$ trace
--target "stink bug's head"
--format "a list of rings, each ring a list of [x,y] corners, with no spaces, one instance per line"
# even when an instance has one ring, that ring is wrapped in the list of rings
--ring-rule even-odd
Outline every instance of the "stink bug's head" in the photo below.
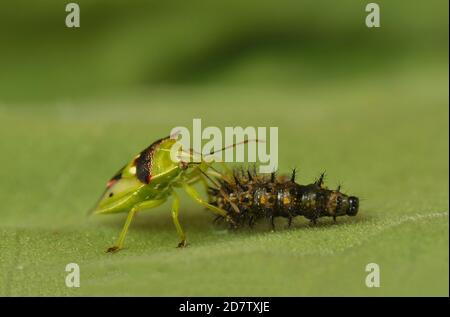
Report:
[[[100,198],[92,213],[99,214],[120,212],[128,210],[133,203],[133,194],[143,185],[135,176],[135,167],[131,166],[126,166],[119,171],[116,175],[107,182],[106,188],[103,194]]]

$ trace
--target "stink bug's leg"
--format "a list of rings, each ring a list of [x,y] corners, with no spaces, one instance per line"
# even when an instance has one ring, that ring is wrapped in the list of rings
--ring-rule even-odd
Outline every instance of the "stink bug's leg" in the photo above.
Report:
[[[137,210],[137,208],[135,207],[133,207],[128,214],[125,224],[122,230],[118,240],[116,244],[113,246],[109,248],[108,248],[106,252],[116,252],[123,248],[123,243],[125,239],[129,226]]]
[[[205,163],[208,167],[208,168],[205,172],[208,176],[215,177],[222,179],[228,182],[230,182],[233,178],[233,173],[229,167],[227,166],[225,162],[221,161],[211,161],[213,162]],[[222,165],[223,171],[219,171],[211,165],[214,163],[220,164],[221,167]]]
[[[219,191],[222,195],[230,204],[236,213],[240,213],[240,211],[236,204],[230,200],[229,196],[224,190],[219,187],[222,187],[204,172],[200,170],[203,175],[210,180],[211,180],[212,183],[216,185]],[[188,184],[187,182],[186,184]]]
[[[172,218],[178,234],[181,240],[179,244],[178,243],[178,247],[184,247],[187,245],[186,238],[185,234],[182,228],[178,218],[179,212],[179,199],[177,194],[173,191],[172,192],[173,197],[172,212]]]
[[[191,186],[186,183],[182,183],[183,187],[185,191],[186,191],[188,195],[200,204],[207,208],[211,210],[215,213],[221,216],[226,217],[227,217],[227,215],[226,211],[222,209],[210,204],[202,199],[196,190]]]
[[[220,208],[210,204],[201,198],[197,191],[191,186],[186,183],[183,183],[182,185],[187,194],[197,202],[205,207],[209,209],[218,215],[219,215],[231,222],[233,222],[229,216],[228,216],[226,211]]]
[[[232,170],[228,167],[226,163],[222,161],[217,161],[217,163],[221,165],[224,170],[224,173],[223,173],[226,177],[230,178],[233,174]]]
[[[155,207],[165,202],[165,198],[161,200],[153,200],[145,201],[141,203],[134,206],[129,212],[123,228],[121,232],[118,240],[115,245],[109,248],[108,248],[106,252],[116,252],[123,248],[124,241],[128,230],[132,220],[134,216],[138,210],[146,209]]]
[[[209,190],[209,186],[207,181],[205,177],[202,174],[200,177],[200,180],[202,184],[203,185],[208,197],[208,201],[211,201],[212,200],[212,196]]]
[[[200,182],[204,188],[208,196],[208,200],[211,201],[212,197],[211,193],[209,191],[209,186],[207,181],[205,177],[201,173],[200,175],[194,178],[187,180],[186,183],[190,185],[193,184],[194,184],[200,181]]]

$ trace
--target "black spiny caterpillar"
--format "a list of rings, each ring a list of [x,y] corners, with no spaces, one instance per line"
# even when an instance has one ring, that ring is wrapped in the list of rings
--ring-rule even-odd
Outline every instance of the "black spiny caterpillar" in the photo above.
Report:
[[[233,180],[217,179],[219,187],[210,187],[211,203],[227,211],[229,219],[238,227],[247,224],[251,226],[257,221],[263,218],[269,218],[274,229],[274,217],[283,217],[288,218],[290,227],[293,218],[297,216],[304,216],[315,224],[317,219],[321,217],[332,217],[335,221],[337,216],[354,216],[358,213],[359,199],[353,196],[348,196],[340,192],[340,188],[334,190],[330,190],[323,186],[324,173],[314,183],[307,185],[300,185],[295,182],[295,170],[293,170],[291,177],[272,174],[269,176],[248,171],[234,170]],[[223,219],[220,215],[216,220]]]

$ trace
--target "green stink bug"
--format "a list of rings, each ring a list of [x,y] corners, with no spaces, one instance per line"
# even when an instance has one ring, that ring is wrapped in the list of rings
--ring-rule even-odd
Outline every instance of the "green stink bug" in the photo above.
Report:
[[[179,200],[174,188],[182,188],[197,202],[220,216],[230,219],[226,211],[207,202],[199,194],[191,185],[200,181],[207,187],[207,172],[211,164],[202,159],[201,162],[175,162],[171,159],[170,152],[177,141],[169,136],[156,141],[135,157],[108,181],[106,190],[92,211],[93,214],[106,214],[122,212],[129,212],[116,244],[106,250],[109,252],[115,252],[122,249],[127,232],[134,215],[140,210],[153,208],[165,202],[169,197],[173,197],[172,210],[172,218],[178,234],[181,240],[177,247],[187,246],[186,237],[178,219],[179,207]]]

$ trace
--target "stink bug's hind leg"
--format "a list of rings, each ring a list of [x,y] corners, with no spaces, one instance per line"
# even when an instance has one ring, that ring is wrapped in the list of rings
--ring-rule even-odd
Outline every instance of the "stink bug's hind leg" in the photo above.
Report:
[[[165,198],[161,200],[157,200],[145,201],[133,207],[129,212],[123,228],[117,241],[115,245],[109,248],[108,248],[106,252],[111,252],[113,253],[118,251],[122,249],[123,247],[124,241],[130,225],[133,218],[137,211],[144,209],[152,208],[157,206],[165,202]]]
[[[172,218],[178,234],[179,236],[181,241],[178,245],[179,248],[187,246],[187,242],[185,234],[183,230],[179,221],[178,214],[179,216],[179,199],[177,194],[173,191],[172,194],[174,198],[173,200],[172,209]]]
[[[113,246],[108,248],[106,252],[110,252],[113,253],[118,251],[123,248],[123,244],[129,227],[134,216],[138,208],[134,207],[129,211],[129,212],[125,223],[118,240],[117,243]]]

